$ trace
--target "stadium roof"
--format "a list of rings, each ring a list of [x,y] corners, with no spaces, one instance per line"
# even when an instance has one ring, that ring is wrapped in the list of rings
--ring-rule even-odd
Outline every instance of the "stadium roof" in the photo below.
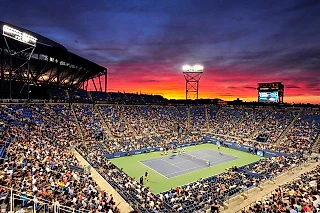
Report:
[[[30,69],[33,83],[51,84],[54,87],[78,87],[88,80],[100,75],[105,74],[106,68],[73,53],[68,51],[68,49],[62,45],[50,39],[33,32],[11,24],[0,21],[1,31],[3,28],[3,24],[8,26],[37,38],[36,46],[31,56],[30,63]],[[2,35],[0,41],[1,45],[0,47],[6,61],[2,65],[5,70],[14,70],[20,66],[21,56],[17,55],[12,56],[9,51],[15,51],[15,53],[19,53],[20,49],[26,48],[29,46],[21,42]],[[14,80],[24,80],[21,76],[18,78],[13,74]],[[12,57],[12,67],[9,67],[9,58]],[[8,74],[5,80],[8,80]]]

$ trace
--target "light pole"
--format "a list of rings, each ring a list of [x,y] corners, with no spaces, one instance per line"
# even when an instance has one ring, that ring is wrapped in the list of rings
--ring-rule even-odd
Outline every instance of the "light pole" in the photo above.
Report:
[[[188,99],[196,99],[197,103],[198,103],[198,98],[199,92],[198,94],[199,88],[199,83],[201,76],[203,72],[204,67],[201,65],[197,65],[199,64],[192,66],[188,65],[184,65],[182,68],[183,72],[186,82],[186,104],[188,103]]]

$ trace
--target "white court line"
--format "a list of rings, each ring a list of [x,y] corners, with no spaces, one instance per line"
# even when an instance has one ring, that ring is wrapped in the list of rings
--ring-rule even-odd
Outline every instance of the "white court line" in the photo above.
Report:
[[[191,153],[194,152],[201,152],[199,153],[204,152],[210,152],[208,153],[213,152],[219,153],[219,151],[210,149],[205,149],[203,150],[196,150],[191,152]],[[223,149],[229,149],[231,148],[221,147],[220,146],[221,151]],[[229,153],[225,153],[225,154],[226,155],[236,157],[238,156],[230,155]],[[222,151],[221,153],[223,154],[224,154],[224,153]]]
[[[180,169],[184,169],[180,167],[167,161],[163,159],[160,159],[163,161],[167,163]]]
[[[166,178],[166,179],[170,179],[169,178],[157,171],[146,165],[140,161],[139,161],[141,164],[147,167],[151,170]]]
[[[158,161],[162,159],[163,158],[154,158],[156,159],[143,160],[143,162],[149,162]]]
[[[185,171],[188,171],[195,168],[198,168],[199,166],[195,167],[193,167],[188,169],[176,172],[168,174],[165,174],[169,176],[170,175]],[[202,169],[209,168],[210,168],[217,165],[217,164],[213,165],[209,166],[211,167],[205,167]],[[218,162],[222,162],[226,160],[224,159],[223,159],[219,161],[215,161]],[[178,176],[173,176],[176,177],[181,175],[176,175]],[[180,174],[182,175],[186,174],[185,172],[184,174]],[[231,159],[236,160],[234,158]],[[201,169],[203,167],[202,165]],[[198,170],[193,170],[196,171]],[[229,161],[231,161],[230,159]]]
[[[145,164],[139,161],[140,163],[149,168],[153,171],[159,174],[167,179],[171,179],[166,176],[166,175],[170,175],[175,174],[182,172],[184,172],[183,174],[175,176],[173,177],[176,177],[187,174],[186,171],[188,171],[197,168],[201,168],[198,170],[201,170],[207,168],[207,167],[199,166],[190,168],[188,169],[184,169],[176,165],[184,162],[194,162],[191,160],[181,161],[175,164],[172,164],[172,163],[165,160],[164,158],[168,157],[170,156],[163,156],[160,158],[158,158],[146,160],[143,162],[151,162],[160,160],[165,162],[166,163],[176,167],[180,169],[180,171],[164,175],[148,166]],[[215,164],[210,167],[215,166],[219,164],[219,162],[221,162],[225,161],[225,163],[232,161],[237,159],[237,156],[235,156],[227,154],[225,154],[231,157],[229,157],[224,159],[216,160],[214,159],[219,159],[219,157],[213,158],[211,158],[215,155],[209,155],[211,154],[204,156],[206,157],[211,157],[210,162],[215,162]],[[202,152],[211,151],[215,152],[217,151],[209,150],[196,150],[198,151],[188,152],[190,153],[199,152],[197,153]],[[198,171],[197,169],[192,171]],[[178,154],[177,156],[179,156]],[[196,155],[195,157],[197,157]],[[205,158],[204,160],[206,160]]]
[[[173,174],[177,174],[178,173],[183,172],[185,173],[181,174],[182,175],[186,174],[185,171],[187,171],[197,168],[203,168],[203,166],[199,167],[201,166],[196,166],[198,167],[194,167],[187,169],[178,171],[178,172],[171,173],[169,174],[165,174],[169,176]],[[178,175],[177,176],[173,176],[175,177],[180,176]],[[196,170],[198,169],[194,170],[194,171],[198,171]]]

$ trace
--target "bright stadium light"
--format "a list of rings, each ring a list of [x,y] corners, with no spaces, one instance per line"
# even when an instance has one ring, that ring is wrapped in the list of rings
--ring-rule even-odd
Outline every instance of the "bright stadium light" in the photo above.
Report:
[[[183,71],[187,71],[191,69],[192,67],[188,65],[184,65],[182,68]]]
[[[193,66],[188,65],[184,65],[182,68],[182,69],[184,72],[195,73],[203,73],[203,71],[204,67],[201,65],[197,64]]]
[[[186,65],[182,66],[183,74],[185,78],[186,82],[186,102],[188,105],[188,100],[196,99],[198,103],[198,100],[199,96],[198,95],[199,87],[199,83],[201,76],[203,72],[204,67],[202,65],[196,64],[192,66],[188,65]]]
[[[3,25],[3,35],[5,36],[21,42],[35,47],[36,46],[37,38],[34,37],[26,33],[20,31],[7,25]]]
[[[193,68],[194,71],[203,71],[203,66],[201,65],[194,65]]]

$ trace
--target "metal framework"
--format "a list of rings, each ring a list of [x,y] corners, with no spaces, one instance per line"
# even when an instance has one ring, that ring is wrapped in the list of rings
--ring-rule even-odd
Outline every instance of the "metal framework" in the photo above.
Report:
[[[80,88],[86,91],[88,91],[88,86],[90,81],[91,82],[95,89],[95,91],[100,92],[107,92],[107,70],[106,68],[104,73],[100,73],[96,76],[94,76],[87,80],[81,84]],[[95,79],[97,79],[99,84],[98,83],[98,88],[95,81]],[[104,76],[104,77],[102,80],[102,76]]]
[[[107,69],[101,66],[70,52],[63,46],[49,39],[37,34],[21,28],[0,21],[1,28],[5,25],[20,32],[25,32],[25,34],[36,37],[39,40],[33,46],[24,39],[18,40],[3,33],[0,37],[0,90],[1,99],[27,99],[32,98],[41,93],[45,94],[48,89],[53,88],[61,88],[65,89],[80,88],[87,88],[88,82],[96,78],[99,82],[99,89],[95,85],[96,91],[107,91]],[[105,76],[104,79],[100,77]]]
[[[9,94],[9,99],[12,99],[12,95],[16,93],[22,94],[25,93],[27,94],[27,99],[29,99],[30,95],[31,72],[30,71],[30,60],[33,53],[35,49],[35,46],[22,43],[15,42],[16,40],[3,34],[2,49],[0,50],[1,54],[1,94],[5,93]],[[13,85],[12,81],[16,81],[17,82]]]
[[[199,96],[199,82],[201,78],[203,71],[203,66],[197,65],[191,67],[191,66],[186,65],[182,67],[183,71],[183,74],[186,81],[185,90],[186,88],[186,102],[187,104],[188,100],[198,100]]]

